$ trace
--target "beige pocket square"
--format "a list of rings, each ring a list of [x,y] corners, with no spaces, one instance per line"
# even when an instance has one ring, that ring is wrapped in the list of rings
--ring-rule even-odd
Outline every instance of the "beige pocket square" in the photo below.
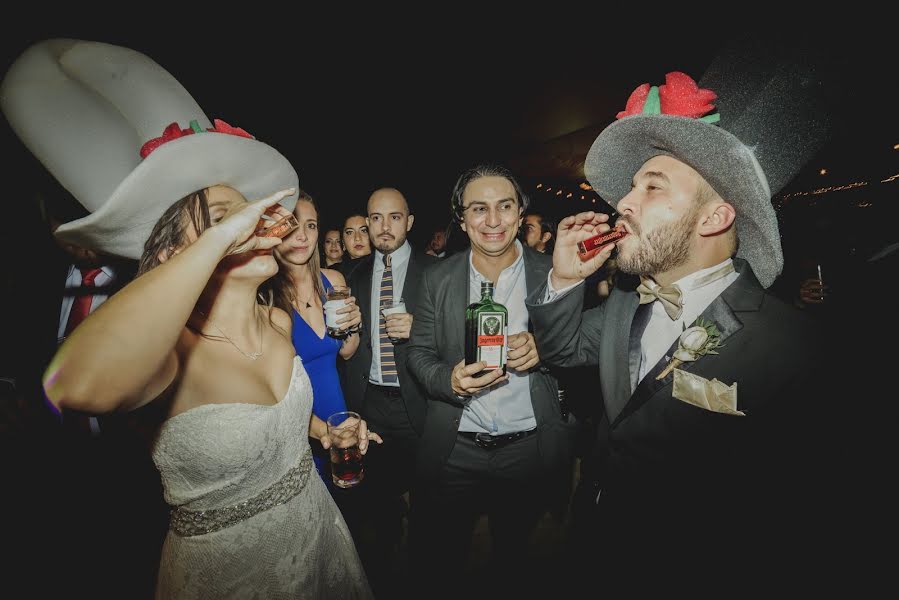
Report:
[[[697,375],[678,369],[674,369],[673,390],[672,395],[677,399],[709,411],[725,414],[740,416],[745,416],[744,412],[737,410],[737,382],[729,386],[716,379],[708,380]]]

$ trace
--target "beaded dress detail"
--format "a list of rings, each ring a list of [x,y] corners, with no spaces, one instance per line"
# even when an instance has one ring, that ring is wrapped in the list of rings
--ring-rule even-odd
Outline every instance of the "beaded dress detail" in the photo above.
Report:
[[[295,357],[289,391],[279,403],[272,406],[240,403],[203,405],[170,418],[163,425],[152,454],[161,475],[167,501],[172,508],[171,526],[164,543],[156,592],[157,598],[371,598],[371,593],[347,526],[319,476],[315,475],[307,433],[312,406],[312,387],[299,357]]]

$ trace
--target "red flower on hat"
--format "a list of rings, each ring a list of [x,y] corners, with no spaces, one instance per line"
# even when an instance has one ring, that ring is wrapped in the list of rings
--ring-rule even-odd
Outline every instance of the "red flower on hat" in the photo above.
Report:
[[[140,150],[140,157],[145,158],[152,152],[161,145],[172,140],[188,135],[193,134],[193,129],[182,129],[174,122],[165,128],[162,136],[150,140],[143,145]]]
[[[219,119],[213,119],[214,127],[206,131],[230,134],[251,139],[254,139],[253,136],[241,128],[237,127],[233,127],[227,123]]]
[[[634,89],[627,101],[625,110],[618,113],[617,112],[616,119],[620,119],[624,117],[639,114],[641,114],[648,95],[650,90],[650,86],[647,82]]]
[[[699,88],[697,83],[689,76],[681,72],[671,72],[666,75],[666,84],[659,87],[659,92],[662,114],[677,115],[692,118],[699,118],[716,108],[711,102],[718,97],[712,90]]]
[[[162,136],[150,140],[143,145],[140,150],[140,157],[145,158],[161,145],[168,142],[185,136],[204,132],[196,120],[192,120],[188,129],[182,129],[174,122],[167,126],[164,131]],[[234,127],[219,119],[213,119],[214,127],[205,129],[206,132],[220,133],[253,139],[251,134],[239,127]]]
[[[712,90],[699,88],[696,82],[689,76],[681,72],[671,72],[666,75],[666,84],[656,87],[645,83],[634,90],[628,99],[625,110],[616,115],[617,119],[638,114],[660,114],[680,116],[714,122],[719,121],[719,115],[706,115],[716,107],[711,102],[718,97]]]

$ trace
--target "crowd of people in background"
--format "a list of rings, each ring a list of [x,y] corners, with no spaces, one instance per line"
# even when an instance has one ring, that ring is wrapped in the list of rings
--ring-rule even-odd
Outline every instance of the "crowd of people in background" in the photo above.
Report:
[[[107,172],[101,155],[72,157],[58,140],[85,133],[46,127],[43,111],[62,111],[61,105],[33,103],[46,90],[14,70],[3,111],[47,169],[39,195],[45,229],[57,245],[54,264],[42,266],[33,329],[40,348],[21,354],[4,375],[17,429],[57,440],[42,449],[42,461],[63,460],[51,470],[68,501],[39,505],[60,517],[60,524],[38,523],[37,532],[51,542],[66,580],[105,570],[112,574],[93,585],[96,596],[181,598],[224,597],[484,597],[575,592],[592,572],[652,587],[639,573],[657,574],[676,587],[701,576],[703,585],[721,582],[738,569],[761,582],[810,577],[813,562],[825,559],[826,540],[817,518],[833,505],[827,468],[837,461],[827,439],[833,412],[821,399],[842,380],[820,378],[828,342],[848,340],[846,329],[828,327],[859,306],[831,289],[831,272],[810,257],[785,263],[765,165],[714,110],[715,94],[682,73],[668,73],[665,85],[638,87],[617,119],[600,133],[585,160],[586,177],[609,208],[566,214],[534,202],[511,170],[489,162],[464,170],[444,196],[446,220],[414,230],[420,200],[387,182],[374,183],[367,198],[352,199],[337,222],[322,223],[319,206],[284,156],[239,128],[207,118],[184,88],[160,85],[169,75],[151,60],[146,89],[185,135],[171,136],[167,120],[140,150],[141,160],[120,168],[113,191],[70,179],[77,169]],[[502,368],[484,372],[485,362],[465,363],[465,314],[487,281],[508,313]],[[346,409],[359,414],[365,479],[353,489],[334,486],[327,418]],[[468,570],[474,531],[485,518],[490,540],[490,565],[475,579]],[[530,540],[547,514],[565,534],[564,543],[543,553]],[[350,290],[338,312],[340,336],[326,325],[328,292],[342,285]],[[126,91],[101,88],[129,119],[145,109]],[[578,244],[615,226],[625,237],[585,253]],[[873,270],[895,262],[896,246],[885,246],[863,260]],[[121,85],[109,63],[85,60],[92,77]],[[297,225],[281,238],[258,227],[290,215]],[[165,158],[177,152],[190,175],[181,176]],[[145,56],[112,46],[123,65]],[[28,484],[52,497],[52,485],[31,475]],[[78,541],[93,536],[99,550],[89,557]]]

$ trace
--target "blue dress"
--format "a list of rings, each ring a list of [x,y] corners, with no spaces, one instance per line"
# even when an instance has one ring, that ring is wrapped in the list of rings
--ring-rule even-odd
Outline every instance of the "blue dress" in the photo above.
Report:
[[[292,312],[293,332],[292,330],[292,341],[296,351],[302,360],[304,368],[311,382],[313,391],[313,413],[324,421],[333,413],[346,410],[346,405],[340,384],[337,368],[337,356],[342,344],[341,341],[325,334],[321,339],[294,308]],[[322,452],[319,446],[313,456],[317,469],[328,487],[332,485],[330,473],[327,469],[327,452]],[[322,273],[322,283],[327,291],[333,286]]]

